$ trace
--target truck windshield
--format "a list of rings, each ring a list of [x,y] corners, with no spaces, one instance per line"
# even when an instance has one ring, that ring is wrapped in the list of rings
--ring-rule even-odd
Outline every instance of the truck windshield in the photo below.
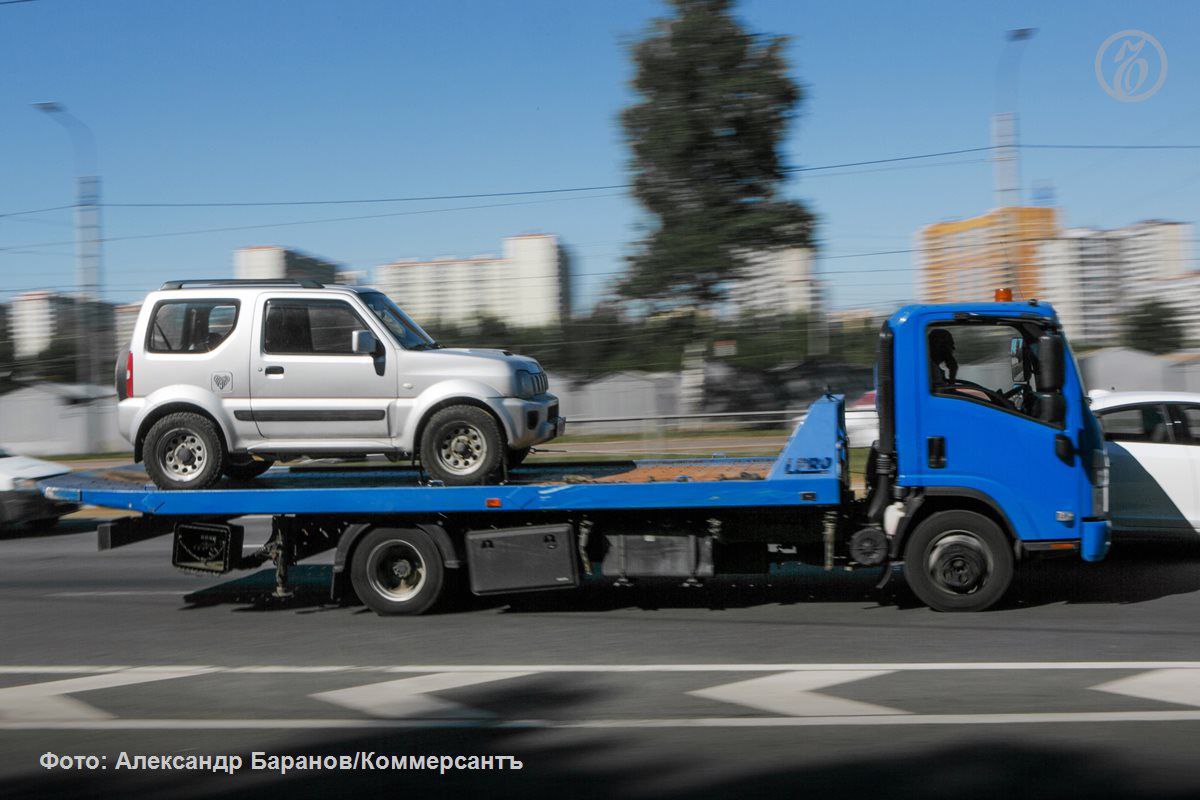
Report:
[[[434,339],[384,294],[377,292],[369,292],[359,295],[373,313],[381,320],[397,343],[409,350],[433,349],[439,347]]]

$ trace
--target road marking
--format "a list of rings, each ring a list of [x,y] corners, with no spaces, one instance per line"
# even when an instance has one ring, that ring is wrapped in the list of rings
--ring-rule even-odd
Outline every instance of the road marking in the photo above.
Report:
[[[1164,668],[1142,673],[1091,687],[1094,690],[1174,704],[1200,707],[1200,669],[1192,668]]]
[[[117,591],[91,591],[61,592],[46,594],[45,597],[66,598],[107,597],[136,596],[173,596],[178,597],[194,591],[194,587],[185,589],[173,590]]]
[[[426,694],[529,675],[529,672],[500,671],[476,673],[438,673],[369,684],[314,694],[310,697],[379,717],[400,718],[487,717],[489,712],[471,708]]]
[[[0,689],[0,720],[20,722],[25,721],[60,721],[113,719],[113,715],[65,695],[72,693],[131,685],[174,678],[189,677],[214,671],[201,667],[169,669],[136,668],[83,677],[28,684]]]
[[[191,665],[146,665],[139,667],[109,664],[93,665],[0,665],[0,674],[70,673],[99,673],[133,669],[167,669],[265,673],[324,672],[436,673],[445,672],[465,673],[498,672],[622,673],[660,672],[676,673],[697,672],[719,672],[876,671],[959,671],[990,670],[994,671],[1041,670],[1138,670],[1179,669],[1200,670],[1200,661],[1126,661],[1056,662],[968,662],[830,663],[802,664],[775,663],[651,664],[546,664],[481,665],[459,664],[423,665],[242,665],[235,666]]]
[[[873,677],[891,674],[891,670],[810,670],[787,672],[735,682],[688,692],[689,695],[731,703],[788,716],[813,717],[879,715],[902,714],[906,712],[868,703],[821,694],[817,690]]]
[[[341,719],[335,718],[281,719],[127,719],[0,721],[0,731],[39,730],[252,730],[321,729],[394,729],[484,728],[491,729],[627,729],[652,728],[845,727],[915,725],[992,725],[1081,724],[1137,722],[1200,722],[1200,710],[1190,711],[1156,711],[972,714],[897,714],[870,716],[791,717],[787,716],[565,720],[412,719]]]
[[[450,664],[434,665],[261,665],[223,666],[197,665],[156,665],[137,668],[196,670],[227,672],[287,673],[304,671],[323,672],[374,672],[403,674],[500,672],[619,673],[665,672],[670,673],[703,672],[757,672],[764,673],[810,671],[966,671],[981,670],[1004,671],[1029,670],[1146,670],[1175,669],[1200,670],[1200,661],[1112,661],[1078,662],[937,662],[789,664],[784,663],[642,664],[591,664],[543,665],[539,664],[493,665]],[[127,665],[0,665],[0,674],[73,673],[102,673],[136,668]]]

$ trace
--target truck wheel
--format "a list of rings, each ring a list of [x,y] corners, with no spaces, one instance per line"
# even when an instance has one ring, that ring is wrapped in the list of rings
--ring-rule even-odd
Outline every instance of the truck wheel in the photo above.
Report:
[[[209,488],[220,478],[225,462],[224,445],[214,423],[205,416],[190,412],[171,413],[156,422],[147,434],[144,447],[146,471],[159,488],[168,490]]]
[[[224,467],[224,474],[231,479],[237,481],[250,481],[266,472],[275,462],[271,460],[250,460],[236,463],[229,459]]]
[[[531,451],[531,447],[527,447],[514,450],[508,450],[506,455],[508,468],[516,468],[524,461]]]
[[[435,413],[424,428],[420,445],[420,461],[430,476],[448,485],[475,485],[490,482],[498,471],[506,449],[499,425],[489,413],[474,406],[461,405],[445,408]]]
[[[936,513],[921,522],[906,544],[904,554],[904,576],[915,594],[928,606],[939,611],[979,611],[990,607],[1002,597],[1012,581],[1014,570],[1014,555],[1008,539],[996,523],[983,515],[967,511],[946,511]]]
[[[351,583],[356,594],[366,605],[380,615],[414,615],[423,613],[433,606],[442,593],[445,572],[440,553],[432,539],[421,530],[380,529],[371,530],[361,538],[355,548],[351,565]]]

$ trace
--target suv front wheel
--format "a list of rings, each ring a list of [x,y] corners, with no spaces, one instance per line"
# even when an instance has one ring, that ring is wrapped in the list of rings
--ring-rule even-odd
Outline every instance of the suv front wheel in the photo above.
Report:
[[[422,465],[431,477],[449,485],[475,485],[490,482],[498,472],[505,456],[506,446],[499,425],[489,413],[475,406],[459,405],[445,408],[435,413],[426,425],[422,434],[419,454]]]
[[[169,490],[210,488],[221,477],[226,458],[223,442],[213,422],[205,416],[189,412],[180,412],[167,415],[153,424],[146,437],[144,447],[144,458],[147,473],[159,488]]]

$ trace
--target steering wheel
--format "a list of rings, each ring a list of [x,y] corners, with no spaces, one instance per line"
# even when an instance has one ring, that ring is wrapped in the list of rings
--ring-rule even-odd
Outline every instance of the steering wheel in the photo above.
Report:
[[[1012,408],[1013,406],[1006,395],[973,382],[959,379],[957,379],[949,383],[949,388],[953,389],[962,388],[966,388],[976,390],[982,393],[990,400],[1001,407]]]

